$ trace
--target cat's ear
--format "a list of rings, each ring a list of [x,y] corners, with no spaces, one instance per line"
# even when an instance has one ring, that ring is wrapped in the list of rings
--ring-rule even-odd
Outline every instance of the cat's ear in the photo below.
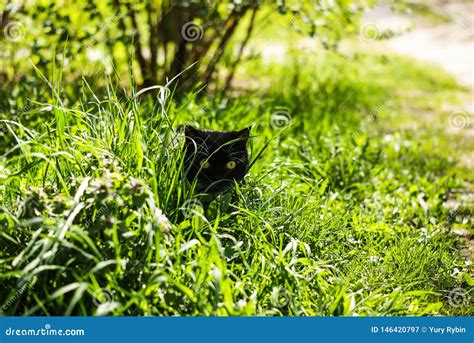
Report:
[[[186,125],[184,130],[186,138],[187,137],[192,138],[199,137],[200,135],[199,130],[190,125]]]
[[[247,140],[249,137],[251,127],[248,127],[240,131],[236,132],[236,135],[238,139]]]

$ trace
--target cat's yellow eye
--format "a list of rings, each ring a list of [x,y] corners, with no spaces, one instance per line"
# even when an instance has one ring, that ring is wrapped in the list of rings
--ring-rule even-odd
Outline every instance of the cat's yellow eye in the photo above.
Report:
[[[200,160],[200,165],[202,169],[208,169],[210,167],[210,163],[208,161],[204,160],[202,160],[201,162]]]
[[[236,166],[237,165],[235,161],[230,161],[226,164],[226,168],[230,170],[234,169]]]

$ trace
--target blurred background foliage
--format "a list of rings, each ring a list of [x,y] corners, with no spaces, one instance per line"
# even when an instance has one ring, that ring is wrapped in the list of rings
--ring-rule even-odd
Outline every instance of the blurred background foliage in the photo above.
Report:
[[[44,75],[52,75],[56,65],[62,65],[65,83],[79,83],[82,76],[92,80],[102,69],[108,74],[117,73],[126,85],[132,76],[141,87],[164,83],[197,61],[193,68],[187,71],[187,84],[181,85],[185,90],[200,84],[214,85],[221,73],[224,87],[231,82],[236,68],[242,60],[246,45],[257,27],[265,26],[276,21],[283,31],[290,30],[315,38],[326,48],[336,48],[338,42],[343,36],[357,31],[357,19],[364,9],[375,4],[373,0],[361,1],[346,0],[330,1],[325,0],[315,1],[261,1],[234,0],[230,1],[195,0],[161,1],[133,1],[125,0],[99,1],[95,0],[61,1],[38,0],[32,1],[12,1],[1,0],[0,5],[0,29],[7,34],[0,36],[2,60],[0,79],[1,83],[27,81],[33,63]]]

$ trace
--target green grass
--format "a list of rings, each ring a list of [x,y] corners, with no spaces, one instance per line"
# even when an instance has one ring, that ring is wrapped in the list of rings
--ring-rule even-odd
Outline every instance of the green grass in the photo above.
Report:
[[[405,6],[413,13],[418,16],[427,20],[433,24],[444,24],[452,21],[452,18],[448,15],[435,8],[432,6],[418,2],[407,2]]]
[[[152,97],[127,95],[111,81],[99,92],[84,82],[79,92],[77,88],[36,86],[44,102],[26,105],[34,86],[18,84],[17,107],[27,107],[16,122],[7,122],[0,159],[0,302],[6,315],[434,315],[472,315],[472,267],[459,251],[463,241],[451,232],[452,227],[469,227],[473,221],[458,208],[453,216],[444,205],[452,188],[466,188],[471,174],[456,165],[448,135],[437,132],[444,146],[436,148],[431,140],[417,140],[417,132],[401,129],[403,123],[411,120],[406,102],[415,103],[407,95],[417,91],[426,97],[440,91],[454,103],[461,90],[453,80],[438,70],[398,57],[359,55],[353,60],[327,53],[314,57],[300,55],[285,66],[254,60],[241,74],[268,81],[270,87],[230,98],[188,96],[178,101],[165,91],[151,90]],[[238,129],[252,124],[251,153],[253,159],[264,149],[243,183],[237,187],[235,203],[228,194],[220,196],[205,214],[193,199],[192,190],[183,180],[182,137],[175,131],[179,125],[190,122],[207,129]],[[272,115],[279,111],[292,119],[280,128]]]

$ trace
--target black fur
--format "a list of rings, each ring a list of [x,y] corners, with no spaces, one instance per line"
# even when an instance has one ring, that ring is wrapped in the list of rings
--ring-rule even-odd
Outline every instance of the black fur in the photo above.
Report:
[[[250,131],[250,127],[239,131],[221,131],[199,130],[191,126],[185,126],[185,133],[186,140],[185,145],[185,167],[187,180],[192,183],[196,180],[196,191],[203,193],[220,193],[231,188],[234,184],[234,180],[239,181],[243,179],[247,172],[249,167],[248,154],[246,145]],[[235,162],[235,166],[232,170],[228,167],[234,165]]]

